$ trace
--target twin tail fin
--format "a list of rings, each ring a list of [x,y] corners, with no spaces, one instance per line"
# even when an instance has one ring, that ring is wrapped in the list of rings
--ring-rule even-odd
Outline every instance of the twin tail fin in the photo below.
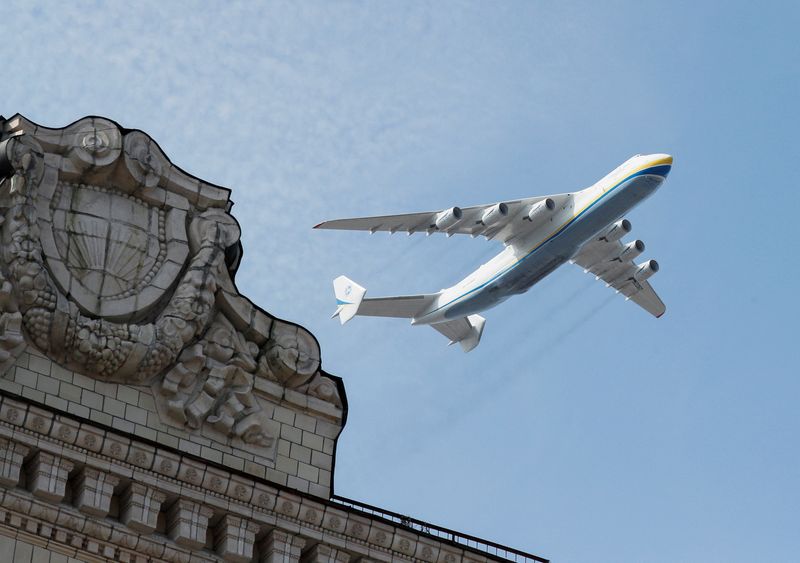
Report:
[[[356,315],[363,299],[366,293],[366,289],[343,275],[336,278],[333,283],[337,304],[337,308],[332,317],[333,318],[338,316],[342,326]]]

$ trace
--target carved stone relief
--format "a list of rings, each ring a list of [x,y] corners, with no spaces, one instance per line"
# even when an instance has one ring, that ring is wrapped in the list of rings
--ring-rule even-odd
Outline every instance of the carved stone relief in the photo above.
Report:
[[[152,386],[163,422],[191,430],[211,429],[224,437],[269,449],[274,447],[279,428],[265,404],[280,401],[289,390],[306,395],[342,413],[341,385],[320,370],[319,345],[313,336],[300,326],[270,317],[238,293],[232,278],[240,250],[238,222],[230,215],[229,191],[194,178],[172,164],[153,140],[141,131],[126,131],[108,119],[88,117],[62,129],[47,129],[17,116],[2,123],[0,150],[0,373],[6,371],[29,343],[67,369],[108,382]]]

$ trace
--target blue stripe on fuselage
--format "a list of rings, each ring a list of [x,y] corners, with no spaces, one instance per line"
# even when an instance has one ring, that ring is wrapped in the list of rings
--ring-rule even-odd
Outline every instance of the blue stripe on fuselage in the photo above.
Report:
[[[671,165],[659,165],[641,170],[625,178],[599,196],[597,199],[559,228],[553,234],[505,269],[495,275],[487,281],[442,305],[420,317],[420,320],[456,303],[490,285],[517,267],[547,244],[553,241],[604,200],[621,186],[638,177],[648,175],[653,175],[666,178],[671,169]],[[461,317],[468,313],[464,311],[456,311],[452,309],[445,314],[445,318],[451,318],[451,311],[453,317]],[[499,303],[502,299],[496,300],[494,304]],[[564,257],[562,261],[566,261],[569,257]]]

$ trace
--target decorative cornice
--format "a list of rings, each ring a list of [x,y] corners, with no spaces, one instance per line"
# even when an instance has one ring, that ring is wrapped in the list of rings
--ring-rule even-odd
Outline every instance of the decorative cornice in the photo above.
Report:
[[[57,514],[65,534],[81,534],[81,550],[90,545],[99,550],[117,549],[112,557],[123,557],[129,548],[159,560],[184,561],[184,553],[202,553],[211,560],[246,561],[247,554],[260,549],[258,540],[272,530],[293,538],[290,545],[314,545],[322,541],[341,562],[346,554],[353,560],[369,556],[382,560],[445,563],[488,560],[483,557],[381,520],[350,513],[336,505],[283,489],[178,452],[142,443],[132,437],[119,436],[112,431],[26,404],[21,400],[0,396],[0,459],[16,460],[15,466],[33,468],[42,463],[61,468],[60,478],[50,482],[49,494],[41,495],[42,487],[28,479],[25,491],[5,483],[9,512],[21,512],[33,516],[48,509]],[[119,517],[102,516],[105,511],[104,496],[113,482]],[[155,522],[151,513],[167,510],[166,537],[152,534]],[[206,527],[212,525],[215,553],[205,549]],[[14,520],[17,524],[46,534],[50,528]],[[81,492],[89,486],[100,495],[90,502]],[[67,485],[66,474],[79,476]],[[72,536],[60,536],[68,543]],[[40,507],[30,513],[31,506]]]

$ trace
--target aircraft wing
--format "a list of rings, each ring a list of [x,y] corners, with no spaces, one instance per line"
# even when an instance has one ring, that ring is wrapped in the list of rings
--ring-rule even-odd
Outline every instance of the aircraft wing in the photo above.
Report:
[[[320,229],[353,230],[368,231],[372,233],[383,231],[391,233],[404,232],[410,235],[423,232],[428,234],[443,233],[449,236],[456,234],[470,235],[474,237],[483,236],[490,240],[497,239],[505,243],[539,225],[529,220],[528,213],[533,206],[542,202],[548,202],[547,212],[567,202],[568,194],[547,196],[537,196],[523,199],[462,208],[456,207],[443,210],[414,213],[334,220],[322,222],[314,227]]]
[[[644,250],[644,244],[639,240],[624,244],[620,240],[608,241],[601,237],[588,241],[571,261],[584,268],[586,272],[591,273],[625,296],[627,300],[631,300],[656,317],[662,316],[667,308],[646,279],[658,270],[658,265],[653,259],[637,265],[631,258],[627,258],[626,254],[635,257]]]

